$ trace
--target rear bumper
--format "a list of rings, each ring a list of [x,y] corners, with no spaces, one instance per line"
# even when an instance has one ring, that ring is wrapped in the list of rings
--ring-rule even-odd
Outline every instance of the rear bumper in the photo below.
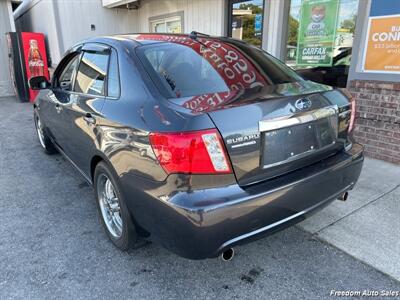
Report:
[[[355,143],[350,150],[341,152],[323,161],[272,180],[267,181],[244,189],[235,183],[222,187],[199,189],[175,190],[172,183],[165,183],[156,188],[148,189],[138,198],[138,191],[127,182],[124,186],[129,200],[135,194],[136,201],[128,201],[128,205],[138,223],[153,234],[156,239],[169,249],[179,255],[187,258],[196,259],[215,257],[226,249],[275,232],[294,224],[304,219],[311,213],[325,206],[344,192],[353,188],[360,174],[363,162],[363,149],[361,145]]]

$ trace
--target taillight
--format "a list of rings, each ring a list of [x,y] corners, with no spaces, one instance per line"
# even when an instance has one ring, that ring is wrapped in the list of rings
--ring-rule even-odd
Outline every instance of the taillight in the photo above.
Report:
[[[356,104],[355,99],[353,96],[347,89],[343,88],[344,89],[340,89],[343,93],[347,97],[350,102],[350,107],[351,111],[350,120],[348,128],[348,133],[352,132],[352,131],[354,128],[355,119],[356,109]]]
[[[231,167],[225,151],[221,137],[216,129],[207,129],[209,130],[173,133],[150,133],[149,139],[156,156],[160,164],[168,174],[173,173],[208,174],[216,174],[231,173]]]

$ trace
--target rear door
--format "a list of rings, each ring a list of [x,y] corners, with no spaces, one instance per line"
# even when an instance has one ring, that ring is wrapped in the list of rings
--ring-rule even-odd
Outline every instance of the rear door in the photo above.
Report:
[[[63,107],[63,113],[68,123],[68,138],[64,144],[64,148],[67,155],[86,175],[90,175],[90,161],[98,146],[97,139],[97,122],[104,104],[107,91],[107,75],[111,49],[108,45],[91,43],[83,45],[81,57],[77,71],[69,103]]]

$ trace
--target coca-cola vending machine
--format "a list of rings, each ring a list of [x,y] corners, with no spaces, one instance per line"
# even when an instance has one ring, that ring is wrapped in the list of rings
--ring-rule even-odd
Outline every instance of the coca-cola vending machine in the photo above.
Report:
[[[33,102],[38,92],[30,89],[28,83],[30,78],[38,76],[44,76],[50,81],[48,66],[44,34],[40,33],[26,32],[6,32],[8,46],[8,50],[10,73],[13,83],[16,97],[22,102]]]

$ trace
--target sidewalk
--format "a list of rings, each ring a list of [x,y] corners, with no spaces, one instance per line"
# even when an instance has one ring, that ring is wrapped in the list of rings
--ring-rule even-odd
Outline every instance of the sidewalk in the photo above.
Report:
[[[298,225],[298,227],[312,234],[321,240],[326,242],[386,274],[400,281],[400,166],[374,159],[366,158],[364,164],[361,176],[353,191],[349,191],[349,197],[346,202],[336,201],[320,212]]]

